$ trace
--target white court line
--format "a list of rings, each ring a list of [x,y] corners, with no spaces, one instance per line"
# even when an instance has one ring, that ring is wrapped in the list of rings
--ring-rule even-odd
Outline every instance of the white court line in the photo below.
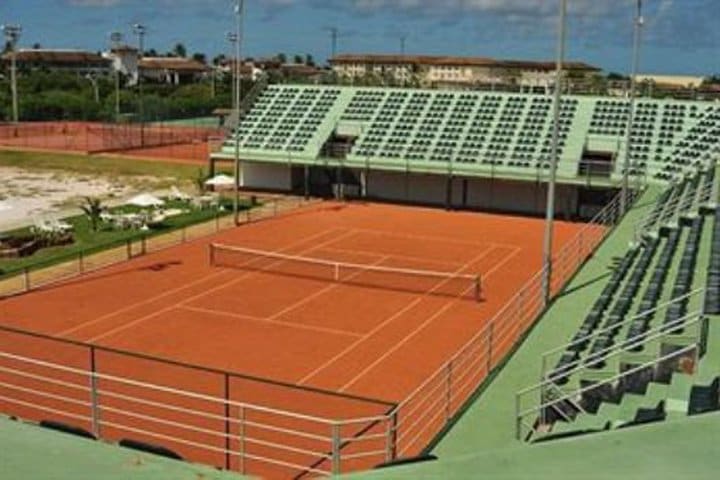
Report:
[[[163,293],[147,299],[132,304],[110,313],[101,316],[75,326],[58,333],[55,335],[62,336],[70,334],[87,327],[97,324],[107,319],[126,312],[138,307],[148,304],[179,292],[217,277],[227,274],[227,269],[222,271],[209,274],[195,281],[167,291]],[[338,228],[331,228],[310,237],[305,238],[280,249],[280,252],[289,248],[292,248],[307,241],[331,232]]]
[[[412,301],[407,305],[397,312],[389,317],[351,345],[305,376],[297,382],[298,386],[304,384],[323,370],[329,367],[341,358],[349,353],[366,340],[373,336],[395,320],[413,308],[430,294],[432,290],[423,294]],[[476,263],[489,254],[495,247],[492,246],[465,264],[454,273],[461,273],[469,264]],[[433,290],[437,288],[448,280],[442,280]]]
[[[207,309],[185,305],[182,305],[178,308],[194,312],[219,316],[224,316],[261,323],[266,323],[294,328],[345,336],[355,337],[357,338],[363,335],[347,331],[303,324],[267,319],[269,318],[256,317],[224,311]]]
[[[393,254],[388,254],[391,258],[395,258],[422,263],[449,266],[456,268],[459,266],[459,262],[446,261],[423,258],[423,257],[404,255],[392,253]],[[324,248],[324,250],[331,252],[357,254],[367,256],[375,256],[382,255],[386,252],[375,252],[367,250],[348,249],[340,248]]]
[[[456,303],[457,298],[444,306],[427,319],[421,324],[390,349],[385,352],[373,362],[364,369],[355,377],[342,387],[339,391],[343,392],[358,381],[370,371],[404,345],[432,322]],[[492,275],[511,259],[519,253],[522,249],[518,247],[515,251],[505,256],[502,261],[489,270],[482,278],[486,278]],[[469,289],[465,292],[466,294]]]
[[[464,241],[446,237],[431,236],[392,232],[379,230],[356,228],[352,228],[351,231],[367,234],[397,238],[406,238],[424,241],[443,242],[467,246],[476,248],[487,246],[487,245],[508,248],[516,248],[518,245],[493,242],[481,242],[483,241],[474,242]]]
[[[365,272],[366,271],[361,270],[351,275],[347,279],[338,281],[330,285],[324,287],[318,291],[283,309],[270,316],[269,319],[273,320],[292,310],[299,307],[313,299],[327,292],[337,288],[344,284],[345,281],[356,277]],[[378,265],[390,257],[386,255],[369,265],[374,266]]]
[[[238,277],[230,281],[191,297],[172,305],[135,320],[87,340],[85,341],[91,343],[128,329],[144,321],[182,306],[186,305],[191,302],[216,291],[229,287],[255,275],[262,273],[262,270],[245,273]],[[299,254],[307,253],[320,248],[327,244],[331,244],[350,234],[349,231],[332,239],[304,250]],[[320,236],[320,234],[314,236]]]

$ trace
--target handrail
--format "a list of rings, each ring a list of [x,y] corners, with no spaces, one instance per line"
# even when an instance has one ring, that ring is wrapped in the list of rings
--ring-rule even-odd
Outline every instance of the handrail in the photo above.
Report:
[[[543,359],[551,355],[568,349],[573,346],[579,345],[602,334],[630,324],[634,321],[656,312],[661,309],[681,301],[695,296],[696,294],[705,292],[705,288],[701,287],[693,291],[681,296],[662,303],[648,310],[636,314],[621,322],[611,326],[595,330],[586,336],[579,339],[559,346],[547,351],[542,354]]]

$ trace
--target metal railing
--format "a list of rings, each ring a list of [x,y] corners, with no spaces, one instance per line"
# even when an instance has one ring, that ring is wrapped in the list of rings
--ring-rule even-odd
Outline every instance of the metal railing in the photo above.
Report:
[[[641,368],[634,366],[643,361],[633,360],[630,356],[634,355],[638,358],[643,358],[642,350],[639,354],[637,350],[657,341],[663,344],[667,342],[675,347],[671,355],[675,355],[682,351],[693,350],[696,356],[693,365],[697,366],[699,355],[704,349],[704,323],[706,319],[701,309],[673,321],[650,329],[617,345],[605,348],[566,364],[560,371],[547,372],[547,357],[567,348],[583,343],[611,331],[621,331],[621,327],[638,318],[652,314],[674,303],[684,302],[691,296],[705,292],[701,290],[673,300],[662,306],[644,312],[622,323],[595,332],[584,338],[545,353],[541,367],[541,382],[516,393],[516,436],[519,440],[532,438],[535,433],[548,431],[558,418],[568,422],[573,420],[573,414],[567,412],[568,408],[575,413],[587,413],[583,407],[581,394],[615,382],[619,379],[646,369],[650,366],[664,365],[667,355],[662,355],[643,364]],[[559,386],[558,380],[584,375],[592,376],[592,386],[574,388],[569,392]],[[618,375],[610,374],[610,378],[597,380],[598,375],[605,374],[607,370],[597,369],[616,357],[618,366],[624,362],[631,367]],[[688,339],[692,339],[687,347],[678,346],[671,340],[682,340],[686,344]],[[692,331],[685,333],[692,327],[697,327]]]
[[[208,221],[179,228],[166,233],[154,235],[141,234],[135,237],[120,241],[91,247],[63,255],[54,256],[43,261],[21,268],[7,271],[0,276],[0,298],[25,293],[36,289],[67,280],[150,253],[212,235],[236,226],[232,215],[217,213],[214,218]],[[273,217],[299,207],[315,202],[301,197],[279,197],[281,198],[264,199],[259,206],[245,210],[240,217],[241,223],[246,224]]]
[[[5,414],[37,422],[49,419],[84,429],[98,439],[114,442],[130,439],[152,445],[163,445],[184,459],[238,472],[272,477],[327,476],[383,463],[394,458],[395,426],[390,411],[395,405],[383,401],[276,382],[78,342],[74,342],[0,326],[0,408]]]
[[[236,471],[274,475],[278,470],[298,476],[325,475],[368,468],[384,462],[419,454],[457,417],[490,375],[511,353],[546,308],[542,287],[544,271],[537,272],[464,346],[400,403],[393,406],[370,399],[338,400],[329,392],[297,393],[297,387],[224,373],[180,375],[176,369],[209,372],[201,368],[37,335],[0,327],[0,357],[11,365],[0,364],[0,391],[41,392],[30,402],[0,393],[0,410],[25,418],[41,421],[46,414],[82,423],[88,430],[109,441],[130,437],[169,445],[188,459]],[[556,255],[554,294],[558,293],[587,258],[609,234],[619,219],[617,198],[609,204]],[[263,388],[254,387],[241,389],[242,382],[260,382]],[[70,345],[83,353],[66,352],[59,345]],[[23,381],[9,382],[5,375],[18,375]],[[81,381],[68,381],[67,376],[80,376]],[[27,342],[28,335],[43,341]],[[254,398],[236,397],[241,392]],[[311,413],[298,413],[310,407]]]

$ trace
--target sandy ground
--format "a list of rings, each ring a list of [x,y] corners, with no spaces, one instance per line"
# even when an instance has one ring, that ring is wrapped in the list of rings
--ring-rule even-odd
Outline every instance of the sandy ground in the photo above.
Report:
[[[61,172],[30,171],[12,167],[0,167],[0,231],[32,225],[35,220],[42,217],[59,217],[78,213],[83,197],[88,196],[101,198],[107,203],[115,203],[149,186],[159,179],[137,178],[107,178]]]

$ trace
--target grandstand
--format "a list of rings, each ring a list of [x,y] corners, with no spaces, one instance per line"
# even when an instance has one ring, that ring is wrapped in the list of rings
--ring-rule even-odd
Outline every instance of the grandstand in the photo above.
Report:
[[[541,182],[547,178],[550,166],[553,114],[551,97],[536,95],[482,92],[277,85],[266,87],[211,162],[234,160],[236,146],[243,164],[245,187],[329,195],[340,184],[348,195],[469,208],[511,210],[533,213],[542,212],[541,187],[527,182]],[[625,101],[598,97],[566,96],[560,107],[559,212],[578,217],[587,202],[587,188],[613,188],[621,181],[627,149],[629,105]],[[630,134],[630,174],[635,182],[668,184],[707,165],[719,150],[720,107],[712,103],[642,99],[637,105]],[[484,193],[492,183],[492,199]]]

